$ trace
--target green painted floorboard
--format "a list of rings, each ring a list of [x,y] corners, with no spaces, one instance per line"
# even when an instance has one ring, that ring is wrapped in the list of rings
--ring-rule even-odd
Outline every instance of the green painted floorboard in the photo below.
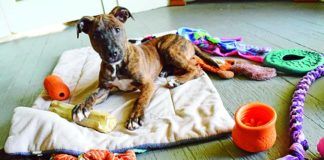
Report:
[[[324,3],[263,2],[248,2],[193,3],[183,7],[168,7],[135,14],[135,21],[129,20],[126,25],[127,32],[129,37],[138,37],[153,33],[173,30],[183,26],[202,28],[208,31],[213,35],[223,37],[242,36],[245,43],[261,46],[268,46],[274,49],[297,48],[324,52]],[[274,159],[286,154],[289,146],[288,127],[288,114],[291,97],[296,84],[300,78],[281,75],[269,81],[252,81],[240,76],[230,80],[222,80],[214,75],[210,75],[223,100],[225,106],[232,115],[239,106],[252,101],[260,101],[274,106],[278,114],[278,120],[276,125],[278,136],[274,147],[265,152],[254,154],[245,152],[237,148],[229,138],[199,144],[195,144],[148,152],[144,154],[138,155],[138,159],[159,159],[164,160],[191,159]],[[38,37],[22,39],[0,44],[0,132],[0,148],[2,148],[7,137],[14,108],[18,106],[30,106],[42,88],[42,81],[46,75],[50,74],[60,55],[65,50],[87,46],[89,42],[85,34],[76,40],[76,30],[72,27],[61,32]],[[316,150],[316,144],[320,137],[324,137],[324,82],[322,78],[313,85],[306,100],[304,131],[310,143],[310,148],[306,156],[311,159],[318,159],[319,155]]]

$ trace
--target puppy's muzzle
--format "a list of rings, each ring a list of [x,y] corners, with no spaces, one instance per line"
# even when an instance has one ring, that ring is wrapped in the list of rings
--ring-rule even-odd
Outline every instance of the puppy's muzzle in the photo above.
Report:
[[[121,52],[119,49],[110,49],[112,50],[108,50],[104,55],[104,57],[102,57],[102,60],[105,61],[110,64],[117,62],[122,60],[123,56],[122,50]]]

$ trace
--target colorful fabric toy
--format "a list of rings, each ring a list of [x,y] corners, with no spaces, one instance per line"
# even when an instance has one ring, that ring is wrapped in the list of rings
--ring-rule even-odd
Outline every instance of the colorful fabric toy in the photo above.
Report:
[[[51,160],[136,160],[136,155],[134,151],[130,150],[129,150],[124,153],[119,154],[115,154],[107,150],[102,150],[94,149],[78,156],[78,158],[71,155],[65,154],[57,154],[52,156]]]
[[[236,74],[241,74],[251,79],[256,80],[267,80],[272,78],[276,76],[276,69],[267,67],[264,67],[252,64],[246,63],[234,63],[236,64],[232,65],[231,70]]]
[[[237,55],[243,58],[258,62],[263,62],[264,56],[272,49],[268,48],[261,48],[254,46],[241,43],[242,39],[241,37],[233,38],[222,38],[212,37],[207,31],[200,29],[196,29],[184,27],[178,29],[177,34],[181,35],[195,44],[201,49],[211,54],[212,54],[224,57]]]
[[[304,134],[302,130],[303,116],[303,109],[305,101],[305,97],[312,83],[313,83],[318,79],[323,76],[324,76],[324,65],[322,65],[307,73],[299,82],[293,95],[291,107],[290,105],[290,125],[289,123],[290,129],[291,145],[289,149],[289,154],[286,156],[279,159],[280,160],[304,160],[306,150],[308,150],[309,146]]]

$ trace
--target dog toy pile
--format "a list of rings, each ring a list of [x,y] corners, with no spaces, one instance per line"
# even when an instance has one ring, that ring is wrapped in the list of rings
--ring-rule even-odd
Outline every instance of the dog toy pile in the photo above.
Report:
[[[227,79],[233,78],[234,74],[241,74],[251,79],[256,80],[267,80],[272,78],[276,76],[276,70],[272,68],[255,65],[246,63],[242,63],[236,64],[234,60],[227,60],[223,61],[219,60],[215,60],[218,66],[211,65],[200,58],[196,56],[192,57],[198,65],[204,70],[213,73],[217,74],[220,78]],[[228,38],[227,40],[212,37],[205,31],[196,29],[184,28],[185,27],[178,29],[178,34],[190,40],[199,47],[205,51],[207,50],[201,47],[200,41],[205,40],[211,43],[223,46],[229,42]],[[246,59],[254,60],[258,62],[262,62],[263,60],[264,53],[268,52],[268,50],[259,50],[250,48],[249,52],[243,52],[253,56],[244,55]],[[130,39],[129,42],[139,44],[153,39],[157,37],[150,35],[142,39]],[[238,43],[239,39],[232,39],[231,43]],[[223,54],[220,56],[228,56],[232,55],[228,53],[227,54]],[[239,50],[235,50],[236,53],[243,53]],[[231,50],[234,52],[234,49]]]
[[[66,84],[65,84],[61,78],[55,75],[50,75],[46,77],[44,81],[44,87],[46,90],[48,94],[52,100],[66,100],[70,95],[70,91]]]
[[[307,73],[301,80],[297,85],[296,89],[293,95],[292,102],[292,103],[290,107],[290,133],[291,141],[292,145],[290,146],[289,153],[290,154],[286,156],[279,159],[281,160],[304,160],[304,155],[306,151],[309,147],[308,143],[302,130],[303,116],[303,109],[305,101],[305,97],[309,88],[313,82],[318,79],[324,75],[324,65],[322,65]]]
[[[105,133],[110,132],[116,127],[117,123],[117,119],[111,115],[107,113],[92,110],[90,113],[89,117],[81,121],[76,123],[82,126],[92,128],[100,132],[101,132]],[[68,121],[72,121],[72,110],[74,107],[74,105],[68,104],[62,102],[56,101],[52,101],[50,105],[49,110],[55,113],[56,113],[63,118],[67,119]]]
[[[184,37],[189,40],[196,45],[201,49],[206,52],[216,55],[224,57],[237,55],[243,58],[258,62],[263,62],[264,57],[270,50],[270,48],[260,48],[255,46],[242,44],[241,42],[242,38],[241,37],[235,38],[222,38],[212,37],[207,31],[200,29],[195,29],[183,27],[178,29],[177,34],[178,34]]]
[[[286,50],[279,50],[270,52],[265,58],[264,63],[267,66],[273,67],[277,69],[279,71],[289,74],[303,75],[321,65],[324,64],[324,59],[322,55],[320,53],[308,51],[297,49],[290,49]]]
[[[235,63],[231,68],[232,71],[236,74],[241,74],[251,79],[256,80],[267,80],[272,78],[276,76],[276,69],[272,68],[259,66],[257,65],[246,63]]]
[[[51,160],[136,160],[136,155],[134,151],[130,150],[129,150],[124,153],[119,154],[115,154],[107,150],[91,150],[87,152],[78,156],[78,158],[74,156],[66,154],[57,154],[52,156]]]

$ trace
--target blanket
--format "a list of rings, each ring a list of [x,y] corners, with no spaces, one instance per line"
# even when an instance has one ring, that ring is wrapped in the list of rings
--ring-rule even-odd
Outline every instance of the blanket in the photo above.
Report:
[[[145,110],[145,122],[143,126],[136,130],[132,131],[126,129],[125,124],[134,103],[139,94],[139,91],[124,93],[117,93],[112,95],[105,101],[98,105],[94,106],[94,109],[108,112],[116,117],[118,121],[117,127],[111,132],[106,134],[98,132],[92,129],[80,126],[72,122],[67,121],[56,114],[48,111],[50,101],[46,97],[46,93],[43,91],[40,96],[36,99],[32,107],[25,107],[21,106],[16,108],[12,119],[10,132],[4,148],[6,153],[18,155],[26,155],[50,152],[62,152],[76,155],[87,151],[91,149],[106,149],[116,152],[123,152],[129,149],[158,149],[190,142],[198,142],[204,139],[214,139],[231,131],[234,125],[234,121],[224,107],[221,98],[208,76],[205,74],[201,77],[190,81],[180,86],[173,89],[165,88],[166,78],[158,78],[155,82],[157,89],[149,105]],[[77,104],[81,102],[90,94],[95,90],[98,84],[98,78],[101,60],[96,52],[90,47],[83,48],[66,51],[62,54],[52,74],[59,75],[68,86],[71,92],[71,97],[65,103]]]

